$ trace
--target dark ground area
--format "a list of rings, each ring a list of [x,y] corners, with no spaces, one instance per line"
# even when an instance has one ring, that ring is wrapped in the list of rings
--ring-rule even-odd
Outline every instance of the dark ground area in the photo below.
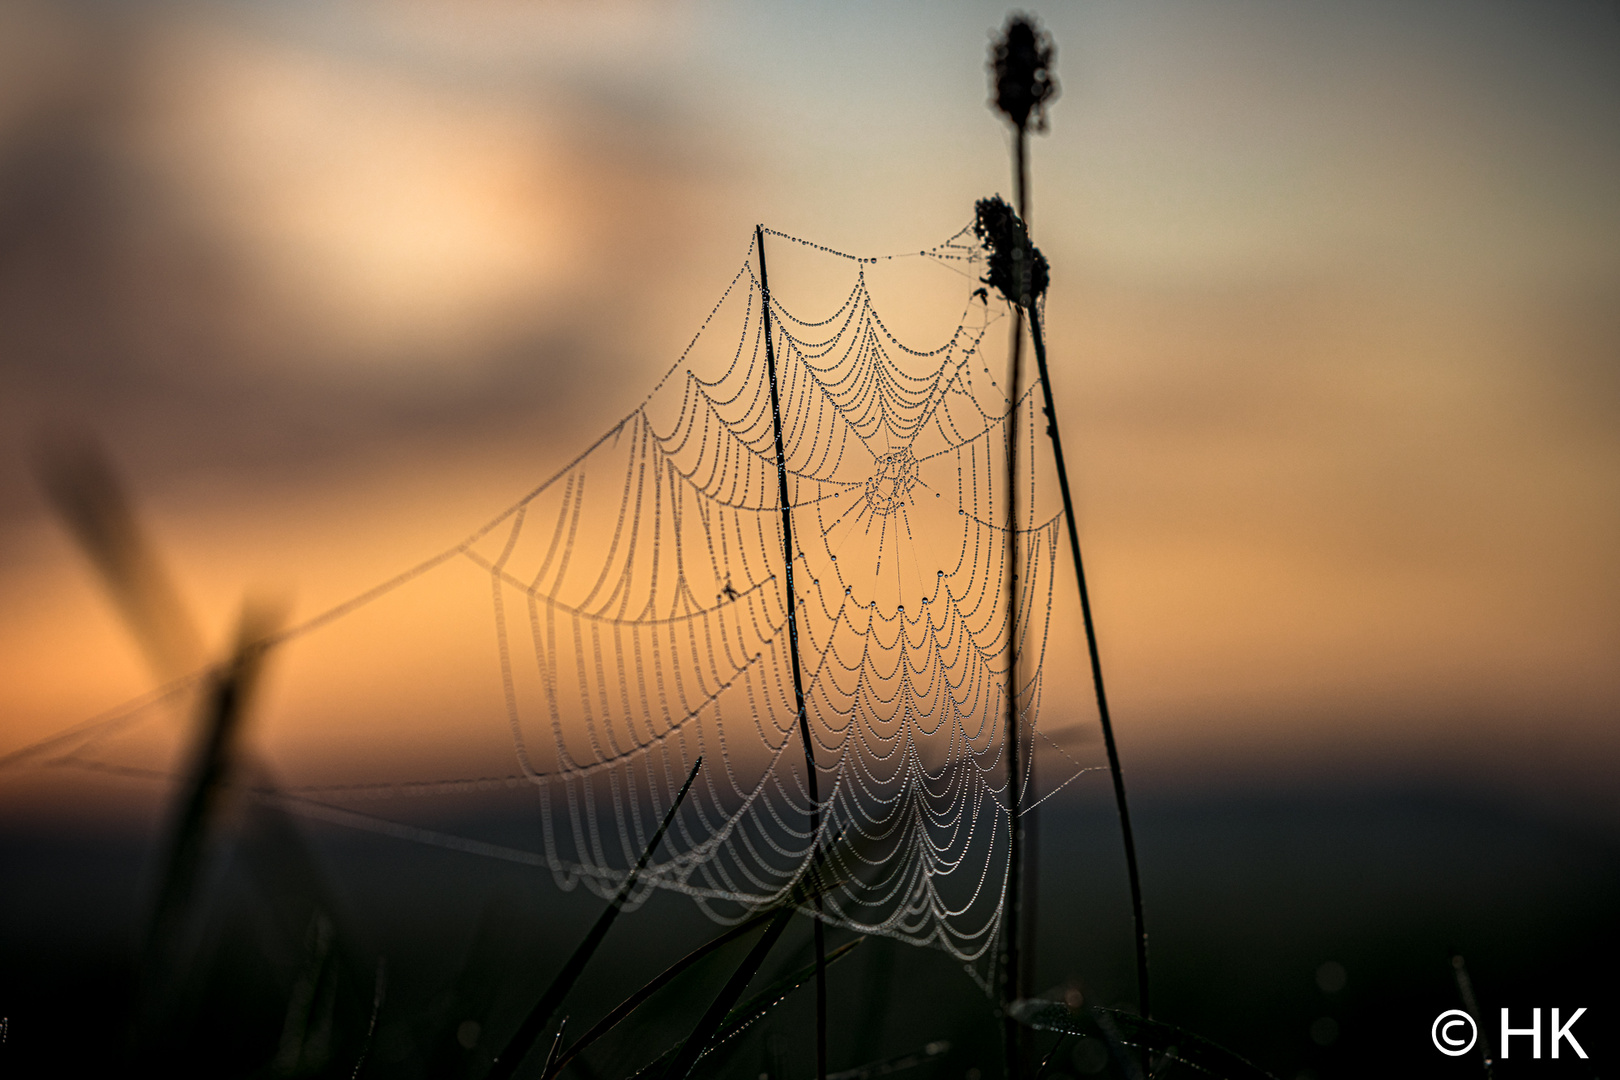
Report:
[[[1156,1015],[1217,1040],[1280,1077],[1481,1076],[1479,1057],[1443,1058],[1429,1043],[1432,1018],[1460,1005],[1451,956],[1465,956],[1492,1041],[1501,1006],[1523,1027],[1532,1008],[1588,1009],[1573,1030],[1590,1059],[1533,1060],[1522,1037],[1495,1076],[1597,1076],[1613,1070],[1620,857],[1618,837],[1472,796],[1408,789],[1139,799],[1136,809],[1151,938]],[[361,1029],[372,998],[371,963],[387,957],[387,989],[365,1075],[477,1077],[602,907],[584,890],[562,893],[542,871],[309,823],[309,836],[342,908],[338,939],[352,942],[356,962],[337,977],[360,1005],[334,1015]],[[5,1076],[117,1075],[152,848],[143,838],[0,829],[0,1013],[9,1019],[0,1065]],[[285,1037],[288,998],[299,993],[312,932],[288,931],[239,856],[215,881],[188,1004],[187,1038],[171,1047],[170,1075],[266,1075]],[[831,971],[834,1070],[948,1039],[953,1048],[903,1076],[999,1076],[999,1031],[987,1000],[958,964],[945,955],[872,939]],[[1111,804],[1086,797],[1049,805],[1043,815],[1038,986],[1079,988],[1092,1003],[1127,1007],[1134,999],[1126,894]],[[686,899],[662,894],[621,920],[566,1007],[578,1031],[651,976],[717,931]],[[745,939],[663,994],[580,1075],[623,1076],[679,1039],[749,947]],[[813,1004],[802,990],[740,1041],[713,1075],[810,1077]],[[461,832],[523,846],[528,823],[487,815],[454,823]],[[790,970],[810,957],[807,925],[795,925],[777,948],[762,978]],[[1095,1047],[1064,1045],[1049,1076],[1087,1076]],[[357,1036],[334,1032],[326,1074],[351,1076]]]

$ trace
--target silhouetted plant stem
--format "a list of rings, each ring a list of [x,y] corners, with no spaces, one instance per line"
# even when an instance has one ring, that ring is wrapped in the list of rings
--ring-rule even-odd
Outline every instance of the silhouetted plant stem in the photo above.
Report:
[[[492,1064],[487,1080],[509,1080],[582,972],[607,933],[661,841],[695,780],[703,760],[700,755],[658,828],[649,841],[640,858],[596,922]]]
[[[1019,399],[1018,390],[1021,380],[1021,335],[1015,318],[1015,338],[1009,361],[1007,469],[1008,510],[1006,546],[1008,559],[1006,628],[1008,664],[1006,682],[1005,741],[1007,757],[1009,824],[1009,849],[1005,895],[1006,908],[1002,954],[1002,1001],[1004,1008],[1021,996],[1020,957],[1020,892],[1022,869],[1022,793],[1018,667],[1018,589],[1019,529],[1017,460]],[[1010,1013],[1003,1018],[1007,1077],[1012,1080],[1021,1074],[1019,1049],[1024,1035]]]
[[[1002,984],[1001,998],[1006,1075],[1011,1079],[1021,1074],[1023,1033],[1011,1016],[1011,1005],[1020,997],[1020,921],[1022,783],[1017,678],[1018,535],[1017,420],[1021,351],[1011,349],[1008,426],[1007,614],[1006,631],[1008,639],[1007,706],[1004,743],[1007,756],[1009,839],[1007,874],[1003,897],[1003,921],[999,955]],[[1015,211],[998,196],[976,203],[974,232],[989,253],[988,274],[982,281],[998,290],[1016,309],[1029,308],[1047,286],[1049,275],[1045,260],[1029,241],[1027,231]]]
[[[1011,13],[1001,35],[992,45],[990,66],[993,74],[994,107],[1006,117],[1013,129],[1014,176],[1017,214],[1024,223],[1028,221],[1028,132],[1032,122],[1037,130],[1045,130],[1047,104],[1057,96],[1058,88],[1051,69],[1054,50],[1049,38],[1027,14]],[[1007,902],[1004,1004],[1029,994],[1033,986],[1033,963],[1020,970],[1019,949],[1028,957],[1037,956],[1035,906],[1038,893],[1038,824],[1033,812],[1026,824],[1021,805],[1023,789],[1034,790],[1034,752],[1026,763],[1016,759],[1018,766],[1027,770],[1011,803],[1012,821]],[[1020,382],[1023,333],[1021,296],[1016,293],[1008,297],[1015,305],[1010,352],[1012,379],[1010,394],[1016,405]],[[1008,1075],[1012,1077],[1016,1043],[1024,1039],[1023,1031],[1009,1020],[1005,1034],[1008,1045]],[[1017,752],[1017,713],[1015,704],[1009,714],[1009,752]],[[1009,488],[1015,487],[1014,454],[1009,453]],[[1024,898],[1021,877],[1028,874],[1028,898]],[[1016,678],[1017,665],[1014,651],[1009,678]],[[1016,555],[1015,532],[1009,537],[1009,551]]]
[[[1045,264],[1028,240],[1029,207],[1027,173],[1028,130],[1046,131],[1046,108],[1060,90],[1054,72],[1055,47],[1050,37],[1028,16],[1014,12],[1008,19],[1001,37],[992,45],[991,68],[994,75],[995,107],[1013,125],[1018,224],[1015,231],[1030,254],[1025,269],[1034,270],[1037,261],[1042,281],[1021,293],[1006,287],[1011,281],[1003,271],[999,284],[1005,297],[1029,315],[1039,374],[1074,561],[1098,707],[1120,818],[1131,893],[1136,946],[1140,1009],[1144,1018],[1150,1015],[1146,933],[1134,843],[1123,779],[1106,696],[1094,625],[1046,358],[1038,310],[1039,297],[1044,290]],[[1015,335],[1021,329],[1015,319]]]
[[[1028,133],[1026,125],[1020,125],[1016,130],[1014,142],[1014,166],[1017,203],[1016,207],[1020,217],[1028,228],[1029,223],[1028,188],[1027,177]]]
[[[817,914],[813,929],[816,964],[816,1047],[818,1080],[826,1080],[827,1070],[826,1044],[827,1020],[824,931],[821,894],[815,880],[819,872],[821,819],[817,772],[812,747],[798,646],[792,522],[770,312],[770,298],[762,226],[756,225],[756,238],[759,256],[762,309],[762,331],[765,342],[778,474],[779,500],[781,506],[785,572],[785,597],[796,710],[805,762],[810,811],[812,893]]]
[[[1097,704],[1120,820],[1130,888],[1135,939],[1140,1013],[1145,1018],[1151,1017],[1145,921],[1134,838],[1120,761],[1112,726],[1071,493],[1047,364],[1044,338],[1038,307],[1032,302],[1028,311],[1048,426],[1075,568]]]
[[[1021,928],[1020,950],[1026,961],[1020,967],[1021,977],[1017,996],[1023,998],[1033,996],[1035,968],[1034,959],[1037,955],[1039,864],[1039,810],[1031,808],[1020,815],[1021,830],[1018,839],[1023,878],[1017,921]],[[1017,212],[1028,228],[1028,188],[1026,172],[1028,134],[1027,123],[1017,127],[1014,143]],[[1021,307],[1015,307],[1012,334],[1013,370],[1020,371],[1023,340],[1023,313]],[[1024,764],[1024,788],[1031,792],[1037,791],[1036,758],[1032,742],[1027,760]]]

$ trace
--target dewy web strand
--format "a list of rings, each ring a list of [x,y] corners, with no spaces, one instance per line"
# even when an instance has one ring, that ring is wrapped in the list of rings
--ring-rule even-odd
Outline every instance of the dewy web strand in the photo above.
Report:
[[[1035,386],[1011,401],[981,350],[1004,314],[975,290],[979,250],[967,230],[914,254],[863,259],[770,231],[846,278],[829,310],[801,313],[780,285],[770,295],[788,489],[795,514],[795,604],[820,799],[820,836],[809,835],[810,789],[790,680],[780,501],[759,286],[751,250],[685,350],[638,407],[572,461],[458,545],[280,636],[277,645],[302,639],[459,558],[486,574],[505,712],[518,772],[509,776],[284,788],[287,807],[328,821],[447,847],[453,837],[344,808],[333,800],[436,796],[494,785],[526,785],[538,800],[542,849],[532,856],[567,889],[581,883],[606,896],[622,881],[700,754],[705,763],[644,882],[690,895],[715,919],[728,922],[790,893],[819,845],[835,886],[823,897],[824,917],[837,924],[947,950],[986,978],[1002,913],[1010,799],[1004,728],[1008,623],[1005,464],[1012,416],[1023,439],[1035,437]],[[1043,474],[1031,468],[1021,481],[1018,711],[1022,754],[1035,745],[1058,535]],[[960,315],[929,342],[910,343],[878,309],[870,276],[910,262]],[[69,749],[58,762],[95,767]]]

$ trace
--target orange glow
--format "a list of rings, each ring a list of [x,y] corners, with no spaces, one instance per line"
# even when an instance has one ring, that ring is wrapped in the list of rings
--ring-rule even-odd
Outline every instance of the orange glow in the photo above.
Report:
[[[933,94],[921,68],[849,77],[827,55],[870,59],[864,46],[795,30],[796,52],[764,75],[734,59],[759,28],[627,3],[602,15],[491,4],[465,19],[433,4],[382,8],[301,29],[200,7],[118,28],[20,6],[0,18],[0,143],[24,179],[0,193],[0,220],[59,221],[0,270],[0,336],[10,357],[0,573],[0,755],[148,691],[152,682],[83,563],[29,486],[26,440],[59,417],[105,433],[213,642],[224,642],[247,589],[286,593],[298,622],[446,548],[527,492],[633,407],[688,343],[744,254],[756,220],[867,256],[931,246],[965,223],[973,198],[1006,184],[1002,136],[982,108],[980,18],[969,19],[959,95]],[[1075,66],[1037,153],[1035,225],[1055,272],[1046,321],[1122,746],[1171,776],[1268,753],[1280,775],[1304,761],[1375,759],[1395,745],[1438,768],[1517,770],[1529,731],[1547,735],[1549,761],[1589,780],[1612,768],[1620,683],[1620,445],[1613,366],[1620,218],[1592,180],[1620,160],[1606,121],[1620,105],[1594,98],[1585,121],[1548,98],[1524,106],[1559,123],[1491,126],[1469,55],[1422,63],[1391,47],[1377,80],[1327,72],[1361,95],[1315,89],[1316,68],[1256,67],[1249,52],[1310,58],[1237,26],[1206,56],[1148,15],[1085,24],[1166,78],[1150,93],[1075,25],[1053,24]],[[483,572],[459,560],[274,656],[254,738],[282,775],[301,784],[515,772]],[[1059,572],[1045,706],[1056,728],[1094,715],[1067,568]],[[962,310],[907,294],[876,266],[871,285],[908,342],[936,345]],[[189,713],[162,709],[106,751],[168,769]],[[838,288],[783,248],[777,293],[805,314],[837,301]],[[95,172],[78,197],[61,177],[69,167]]]

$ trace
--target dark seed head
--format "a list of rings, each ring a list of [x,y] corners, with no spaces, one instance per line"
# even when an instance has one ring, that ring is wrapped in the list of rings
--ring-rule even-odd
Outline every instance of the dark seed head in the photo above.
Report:
[[[1028,127],[1033,114],[1035,131],[1046,131],[1046,106],[1058,96],[1059,88],[1053,73],[1054,46],[1050,35],[1041,29],[1031,16],[1016,12],[1011,14],[1000,38],[992,43],[991,66],[994,79],[994,105],[1021,131]]]
[[[988,275],[981,279],[983,283],[998,290],[1009,302],[1028,307],[1046,291],[1049,281],[1048,262],[1030,240],[1025,225],[1012,208],[999,196],[977,201],[974,233],[989,254]]]

